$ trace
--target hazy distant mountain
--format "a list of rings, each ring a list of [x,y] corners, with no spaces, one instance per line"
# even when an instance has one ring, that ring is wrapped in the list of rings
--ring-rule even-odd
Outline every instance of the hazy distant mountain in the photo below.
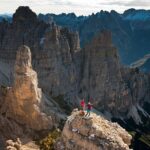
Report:
[[[81,46],[84,46],[92,37],[103,29],[108,29],[112,31],[113,35],[113,40],[115,44],[119,49],[120,56],[123,63],[126,64],[130,64],[135,61],[141,58],[150,52],[150,45],[149,41],[150,37],[150,11],[146,10],[140,10],[130,9],[121,14],[120,14],[114,11],[109,12],[105,11],[101,11],[95,14],[86,17],[82,16],[77,17],[74,13],[67,14],[63,14],[65,13],[59,15],[51,14],[44,15],[40,14],[39,18],[43,20],[48,20],[48,18],[51,18],[51,20],[62,26],[69,27],[70,29],[79,31],[81,43]]]
[[[44,15],[43,14],[39,14],[39,16],[38,16],[40,20],[48,21],[52,22],[50,21],[57,22],[59,25],[69,27],[75,30],[78,28],[79,28],[80,24],[87,18],[89,17],[81,16],[77,17],[74,13],[71,13],[67,14],[63,13],[59,15],[52,14],[48,14]]]
[[[0,14],[0,21],[1,23],[4,19],[5,20],[9,22],[13,21],[12,20],[12,14]]]
[[[150,10],[144,10],[140,9],[142,10],[128,9],[130,10],[125,11],[123,15],[124,17],[124,19],[132,21],[141,21],[139,20],[143,21],[147,21],[150,20]]]

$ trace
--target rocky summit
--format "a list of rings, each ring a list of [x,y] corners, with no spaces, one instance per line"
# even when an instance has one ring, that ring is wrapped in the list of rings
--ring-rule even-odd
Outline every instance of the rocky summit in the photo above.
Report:
[[[99,116],[94,113],[92,113],[90,117],[86,117],[80,116],[80,111],[74,110],[71,116],[69,116],[63,130],[61,139],[57,142],[56,146],[58,149],[71,150],[80,150],[78,149],[87,150],[129,150],[129,146],[131,142],[131,135],[130,135],[122,128],[116,123],[112,123],[108,121],[102,117]]]

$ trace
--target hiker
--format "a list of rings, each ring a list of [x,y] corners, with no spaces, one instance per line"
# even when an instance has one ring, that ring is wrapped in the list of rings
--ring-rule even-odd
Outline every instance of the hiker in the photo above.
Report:
[[[82,108],[82,111],[86,110],[85,109],[85,103],[84,99],[82,100],[81,100],[80,104]]]
[[[87,112],[85,116],[86,118],[86,116],[90,116],[90,114],[92,107],[92,105],[89,101],[87,107]]]

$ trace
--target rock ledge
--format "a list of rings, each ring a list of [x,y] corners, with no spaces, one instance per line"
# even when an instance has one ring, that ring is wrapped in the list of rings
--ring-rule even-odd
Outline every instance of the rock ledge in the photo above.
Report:
[[[131,142],[131,135],[130,135],[121,127],[116,123],[112,123],[108,121],[100,116],[99,116],[94,113],[93,112],[89,118],[83,117],[80,116],[79,111],[74,111],[70,117],[68,119],[64,127],[62,134],[62,140],[63,141],[57,143],[57,146],[61,145],[61,150],[62,149],[66,149],[69,150],[73,149],[74,150],[80,150],[78,149],[85,150],[112,150],[129,150],[129,146]],[[61,143],[61,142],[65,145],[63,147]],[[57,147],[57,149],[60,149],[60,147]]]

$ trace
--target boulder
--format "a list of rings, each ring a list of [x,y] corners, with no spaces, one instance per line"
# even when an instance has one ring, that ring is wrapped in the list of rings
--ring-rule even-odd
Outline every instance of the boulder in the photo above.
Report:
[[[70,149],[77,150],[81,149],[84,150],[110,150],[108,149],[115,150],[130,150],[129,146],[131,143],[131,139],[132,139],[131,135],[127,134],[129,133],[119,125],[117,123],[113,123],[100,116],[95,114],[96,113],[91,113],[90,117],[81,117],[79,114],[81,113],[78,111],[74,111],[71,115],[66,122],[66,123],[63,130],[61,140],[56,144],[56,148],[61,146],[65,150],[72,150]]]

